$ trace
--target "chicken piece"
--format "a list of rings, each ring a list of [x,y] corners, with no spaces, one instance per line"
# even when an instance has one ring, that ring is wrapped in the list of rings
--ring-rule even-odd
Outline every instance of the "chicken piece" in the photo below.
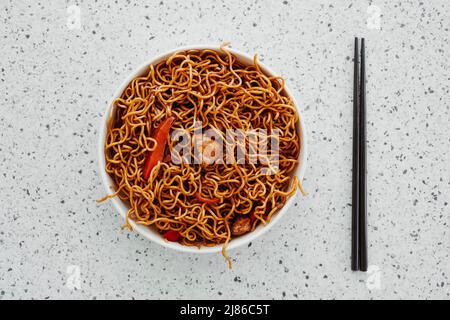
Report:
[[[203,138],[197,137],[199,136],[194,136],[194,145],[199,153],[198,155],[200,162],[209,165],[215,163],[218,158],[222,155],[221,147],[219,143],[209,137],[204,136]]]
[[[248,217],[238,217],[234,222],[231,227],[231,231],[232,235],[237,236],[242,235],[250,231],[251,229],[251,219]]]

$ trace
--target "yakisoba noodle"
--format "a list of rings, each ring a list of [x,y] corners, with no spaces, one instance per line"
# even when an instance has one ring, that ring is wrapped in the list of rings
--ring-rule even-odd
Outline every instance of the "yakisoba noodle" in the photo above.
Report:
[[[218,52],[211,50],[191,50],[175,53],[163,62],[149,66],[148,73],[132,80],[119,99],[114,100],[114,110],[109,122],[105,146],[106,170],[116,184],[116,193],[105,198],[116,196],[130,205],[126,220],[128,228],[130,219],[139,224],[155,228],[167,239],[188,246],[211,246],[222,244],[225,258],[225,245],[235,236],[252,231],[260,224],[266,224],[300,185],[296,177],[290,178],[297,165],[301,145],[296,126],[299,119],[292,101],[284,92],[284,80],[279,77],[269,77],[260,70],[255,57],[252,65],[243,65],[224,47]],[[239,129],[245,132],[255,129],[265,129],[269,134],[279,128],[278,143],[279,157],[276,163],[278,170],[271,174],[264,173],[268,165],[250,162],[249,155],[245,155],[245,163],[218,161],[212,164],[172,161],[171,152],[175,142],[168,137],[167,147],[162,146],[163,155],[145,179],[145,171],[152,153],[158,153],[158,144],[163,126],[170,127],[169,131],[183,129],[192,135],[192,146],[196,143],[195,129],[199,122],[204,130],[213,128],[226,145],[226,130]]]

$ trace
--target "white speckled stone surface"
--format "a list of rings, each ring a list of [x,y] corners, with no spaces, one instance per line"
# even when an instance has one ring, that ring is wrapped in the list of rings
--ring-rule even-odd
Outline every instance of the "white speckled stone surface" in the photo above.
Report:
[[[448,299],[450,295],[450,183],[449,36],[450,6],[448,1],[372,1],[381,10],[380,30],[367,28],[369,2],[335,1],[153,1],[145,6],[143,1],[22,1],[2,0],[0,10],[1,67],[0,78],[1,104],[0,125],[0,299],[51,298],[88,299],[145,298],[156,299],[179,298],[278,298],[291,299],[316,298],[429,298]],[[200,43],[219,43],[230,40],[233,47],[249,53],[257,52],[262,60],[286,78],[300,102],[309,137],[309,163],[303,185],[310,195],[298,199],[297,204],[273,230],[247,247],[231,251],[235,267],[229,271],[221,255],[193,255],[176,253],[158,246],[133,233],[119,231],[122,221],[110,203],[98,204],[94,201],[104,195],[97,167],[98,128],[107,102],[116,88],[132,69],[151,56],[181,45]],[[366,36],[368,68],[368,164],[370,264],[377,266],[380,286],[365,285],[369,274],[350,272],[352,73],[353,39],[355,35]],[[74,3],[81,9],[81,29],[70,30],[67,25],[68,7]],[[73,290],[67,285],[69,265],[80,266],[81,288]]]

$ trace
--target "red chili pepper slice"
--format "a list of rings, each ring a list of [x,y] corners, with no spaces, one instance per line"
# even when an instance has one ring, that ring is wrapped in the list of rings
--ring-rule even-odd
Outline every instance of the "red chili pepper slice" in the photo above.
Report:
[[[195,193],[195,198],[200,201],[209,204],[214,204],[219,202],[220,200],[219,198],[215,198],[211,199],[205,198],[198,192]]]
[[[257,220],[257,219],[254,213],[252,212],[250,216],[251,225],[252,223],[253,225],[253,222]]]
[[[169,117],[163,121],[157,129],[154,137],[157,143],[154,150],[148,153],[144,167],[143,174],[144,179],[149,179],[152,169],[163,159],[165,147],[167,143],[167,138],[171,127],[175,119],[174,117]]]
[[[165,239],[171,242],[177,242],[182,239],[182,238],[181,234],[177,231],[173,230],[170,230],[163,234],[164,239]]]

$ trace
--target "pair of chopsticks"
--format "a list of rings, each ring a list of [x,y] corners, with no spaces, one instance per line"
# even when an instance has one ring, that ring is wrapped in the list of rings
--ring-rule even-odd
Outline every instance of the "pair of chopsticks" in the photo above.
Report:
[[[352,212],[352,255],[351,268],[355,271],[367,271],[368,258],[367,251],[367,205],[366,182],[366,105],[365,74],[365,41],[363,37],[361,40],[361,52],[358,47],[359,42],[358,38],[355,38],[354,59],[353,107],[353,157]],[[362,58],[359,63],[359,53]]]

